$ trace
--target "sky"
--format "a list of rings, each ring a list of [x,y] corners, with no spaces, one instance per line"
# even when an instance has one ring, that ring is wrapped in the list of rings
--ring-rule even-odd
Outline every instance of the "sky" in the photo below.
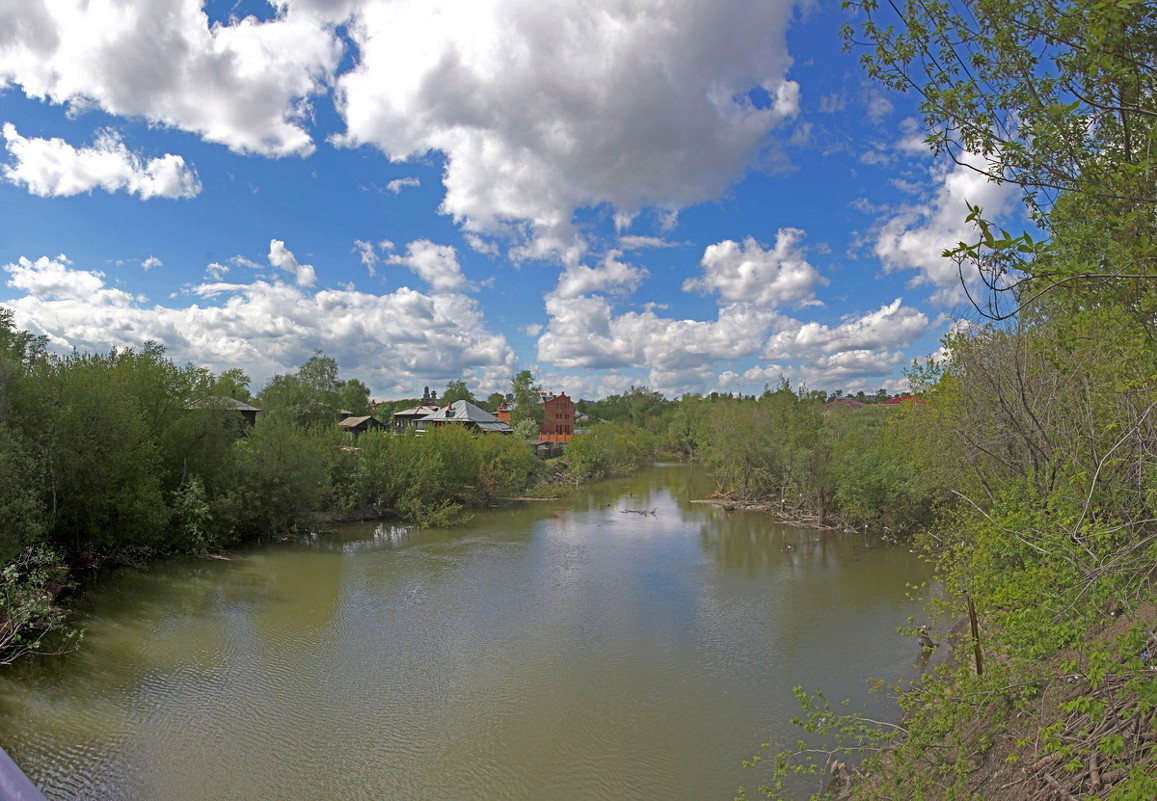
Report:
[[[479,397],[508,389],[514,373],[529,368],[545,389],[591,400],[641,385],[673,397],[690,392],[759,392],[785,378],[798,388],[903,392],[905,368],[937,352],[945,335],[970,318],[957,267],[941,253],[972,234],[964,222],[969,202],[999,222],[1019,216],[1013,191],[929,152],[914,97],[881,89],[841,45],[839,26],[855,19],[830,0],[232,0],[23,0],[0,4],[0,305],[13,310],[17,326],[47,337],[54,352],[99,352],[160,341],[172,359],[218,371],[241,367],[255,390],[321,351],[382,399],[413,397],[460,379]]]

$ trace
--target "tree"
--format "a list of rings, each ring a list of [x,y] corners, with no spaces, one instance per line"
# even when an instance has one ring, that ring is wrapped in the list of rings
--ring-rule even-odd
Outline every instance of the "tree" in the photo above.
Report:
[[[448,405],[458,400],[465,400],[471,403],[475,403],[475,398],[462,380],[451,380],[447,385],[443,393],[442,400],[444,404]]]
[[[1077,282],[1118,291],[1123,278],[1135,292],[1153,295],[1155,221],[1151,213],[1157,194],[1157,5],[1141,2],[1072,3],[1061,0],[971,0],[965,4],[941,0],[915,0],[889,5],[886,18],[876,0],[850,0],[847,5],[862,12],[859,25],[844,28],[845,42],[856,47],[863,36],[868,46],[861,59],[871,75],[893,89],[918,92],[932,150],[997,181],[1023,186],[1025,202],[1037,225],[1050,235],[1056,231],[1058,203],[1081,206],[1077,219],[1094,209],[1095,229],[1101,241],[1124,243],[1128,257],[1112,259],[1051,259],[1049,245],[1024,234],[1015,237],[988,224],[981,209],[974,208],[971,217],[980,233],[976,241],[949,249],[962,267],[977,270],[991,294],[975,305],[991,317],[1003,318],[1052,288]],[[1151,313],[1153,304],[1149,299],[1140,315]]]
[[[529,421],[534,424],[533,433],[537,434],[544,417],[544,409],[541,396],[543,387],[536,383],[533,373],[529,370],[522,370],[513,379],[510,393],[512,407],[510,419],[511,426],[517,430],[521,421]]]
[[[339,411],[346,410],[355,415],[369,415],[369,388],[357,379],[338,381],[338,365],[334,359],[323,355],[319,352],[306,361],[295,373],[274,376],[261,392],[260,402],[266,414],[287,419],[300,425],[329,425],[337,421]]]

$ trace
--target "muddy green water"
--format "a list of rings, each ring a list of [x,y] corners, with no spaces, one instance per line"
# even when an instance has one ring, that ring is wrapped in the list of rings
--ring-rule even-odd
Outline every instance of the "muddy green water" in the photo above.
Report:
[[[463,530],[428,531],[359,524],[317,538],[236,553],[230,561],[182,560],[108,575],[82,597],[83,648],[66,657],[25,663],[0,674],[0,743],[51,799],[268,801],[272,799],[453,799],[587,801],[732,799],[738,786],[755,787],[759,777],[739,764],[764,742],[794,743],[792,686],[802,684],[885,716],[896,713],[870,694],[866,679],[913,676],[919,647],[895,631],[921,608],[907,597],[906,584],[927,581],[930,572],[907,551],[857,535],[820,533],[775,525],[765,517],[688,502],[709,492],[702,475],[684,466],[660,466],[629,479],[578,491],[574,497],[479,514]],[[624,509],[654,510],[654,516],[623,513]]]

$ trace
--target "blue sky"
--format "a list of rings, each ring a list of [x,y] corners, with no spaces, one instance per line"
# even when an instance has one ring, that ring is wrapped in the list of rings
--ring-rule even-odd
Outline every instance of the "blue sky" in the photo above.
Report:
[[[592,399],[640,385],[664,392],[759,391],[780,378],[824,390],[903,390],[905,366],[936,351],[944,334],[970,317],[955,265],[938,254],[968,236],[965,201],[981,205],[991,219],[1015,221],[1015,196],[964,167],[931,157],[911,98],[875,87],[839,40],[840,4],[740,0],[168,0],[25,0],[0,9],[0,304],[14,310],[18,326],[47,335],[55,350],[101,351],[159,340],[176,361],[248,372],[255,389],[321,350],[381,398],[407,397],[461,378],[479,396],[506,389],[515,371],[530,368],[546,388]]]

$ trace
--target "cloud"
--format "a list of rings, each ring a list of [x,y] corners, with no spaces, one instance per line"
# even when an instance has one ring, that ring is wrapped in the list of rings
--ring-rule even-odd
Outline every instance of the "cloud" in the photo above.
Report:
[[[194,170],[186,165],[182,157],[170,154],[147,160],[129,150],[113,130],[102,131],[91,147],[75,148],[61,139],[26,138],[20,135],[12,123],[5,123],[2,130],[5,144],[13,162],[2,167],[3,177],[10,183],[26,187],[32,194],[43,197],[76,195],[99,188],[109,192],[124,191],[144,199],[156,197],[173,198],[190,198],[199,194],[202,187]]]
[[[388,182],[386,186],[387,190],[396,195],[401,193],[405,188],[416,187],[420,186],[420,179],[413,177],[406,177],[395,179]]]
[[[795,386],[832,391],[837,389],[874,391],[882,386],[891,392],[906,389],[907,379],[887,377],[898,365],[905,363],[907,357],[899,351],[875,351],[863,349],[830,354],[799,365],[776,365],[752,368],[742,373],[726,372],[719,376],[718,382],[721,389],[751,391],[761,386],[776,385],[781,378],[788,378]]]
[[[572,298],[597,292],[606,292],[614,294],[629,294],[637,290],[647,275],[647,271],[618,260],[621,251],[613,250],[608,252],[599,266],[594,268],[583,265],[572,265],[567,267],[560,276],[557,287],[553,294],[554,298],[563,299]]]
[[[721,308],[713,321],[668,318],[657,315],[653,309],[615,314],[609,300],[601,296],[562,297],[553,293],[545,299],[549,322],[537,345],[537,359],[550,365],[565,369],[602,369],[643,368],[648,370],[648,384],[661,391],[676,393],[700,388],[711,380],[716,362],[742,358],[757,354],[776,315],[772,312],[745,304],[730,304]]]
[[[143,270],[147,271],[155,267],[163,266],[163,261],[157,257],[153,256],[149,256],[140,263]]]
[[[104,273],[71,269],[69,260],[62,255],[54,259],[42,257],[34,262],[22,257],[18,262],[5,265],[4,269],[9,273],[8,286],[23,290],[30,296],[39,299],[82,300],[104,290]],[[129,294],[115,289],[118,299],[129,299]]]
[[[814,293],[817,285],[827,285],[829,281],[807,262],[799,245],[805,234],[801,229],[783,228],[778,231],[775,246],[767,250],[752,237],[747,237],[742,244],[727,240],[707,247],[700,263],[703,269],[703,277],[684,280],[683,291],[705,294],[717,292],[724,301],[752,303],[763,306],[775,307],[789,302],[801,306],[818,304]]]
[[[387,262],[404,266],[428,283],[435,292],[451,292],[467,287],[467,281],[462,273],[457,257],[457,251],[453,246],[439,245],[427,240],[423,239],[408,243],[405,255],[393,254],[386,258]],[[392,243],[383,243],[383,248],[392,249]]]
[[[355,240],[353,251],[359,254],[359,259],[366,268],[371,277],[376,276],[376,269],[379,259],[374,249],[374,245],[369,242],[361,240]]]
[[[901,350],[911,345],[929,329],[929,320],[924,313],[913,308],[903,306],[902,299],[898,298],[893,302],[863,316],[849,319],[837,326],[831,327],[815,322],[792,321],[783,327],[768,341],[762,356],[770,361],[814,359],[848,351]]]
[[[111,347],[139,347],[150,339],[163,343],[176,363],[193,362],[218,372],[240,366],[260,385],[267,377],[295,369],[319,348],[337,360],[343,370],[366,381],[375,392],[410,392],[415,383],[465,378],[488,386],[499,386],[514,373],[518,362],[505,338],[486,329],[481,310],[472,298],[458,294],[426,295],[406,287],[382,296],[343,289],[311,292],[300,286],[259,280],[246,284],[207,283],[188,290],[198,301],[184,308],[145,305],[142,299],[105,285],[103,273],[73,268],[66,257],[28,259],[0,266],[12,291],[2,304],[14,311],[18,327],[47,335],[57,350],[106,351]]]
[[[976,237],[975,227],[965,222],[969,203],[980,206],[989,220],[998,219],[1011,213],[1015,205],[1018,190],[1013,184],[998,185],[967,165],[983,166],[983,159],[967,154],[963,159],[967,164],[956,164],[949,168],[939,166],[932,168],[931,174],[936,187],[934,192],[919,202],[894,209],[881,225],[875,238],[874,251],[887,272],[906,270],[916,271],[912,285],[930,285],[935,288],[931,300],[944,305],[953,305],[964,301],[959,270],[955,262],[942,255],[945,250]]]
[[[513,236],[522,244],[513,251],[515,258],[558,255],[574,264],[585,247],[572,221],[576,209],[608,204],[628,218],[644,206],[681,207],[716,197],[735,181],[767,148],[771,131],[798,112],[798,86],[785,78],[790,62],[783,35],[794,5],[783,0],[754,4],[741,0],[659,0],[646,4],[604,0],[476,0],[468,4],[442,0],[365,2],[349,32],[361,58],[353,69],[337,78],[337,105],[348,127],[339,144],[377,146],[394,162],[440,151],[445,157],[443,210],[470,232]],[[753,103],[751,90],[761,91],[769,102]]]
[[[635,235],[623,235],[618,238],[618,245],[624,250],[631,250],[654,249],[675,247],[679,244],[663,238],[659,237]]]
[[[632,293],[640,287],[646,272],[619,261],[620,251],[610,251],[598,267],[568,266],[560,276],[557,287],[544,298],[549,321],[537,344],[538,361],[565,370],[588,369],[624,371],[646,370],[646,384],[669,394],[699,390],[714,383],[719,363],[757,357],[768,348],[769,337],[805,326],[780,314],[777,307],[788,302],[799,306],[818,305],[814,290],[828,282],[804,259],[800,245],[805,232],[786,227],[778,232],[775,246],[767,249],[750,236],[741,244],[729,240],[706,247],[701,263],[703,276],[683,282],[683,291],[718,295],[718,307],[715,320],[679,319],[658,314],[659,306],[648,305],[641,311],[616,312],[611,297]],[[844,339],[872,339],[849,323],[841,332]],[[898,301],[886,321],[907,320],[909,309],[897,313]],[[872,329],[871,322],[861,324],[861,329]]]
[[[67,105],[76,113],[93,107],[121,117],[142,117],[155,124],[190,131],[238,152],[278,156],[308,154],[315,147],[304,124],[310,113],[309,98],[322,90],[338,63],[343,48],[324,18],[287,8],[267,22],[248,17],[210,25],[201,0],[150,0],[146,2],[117,2],[113,0],[27,0],[3,5],[0,15],[0,87],[18,85],[27,97]]]
[[[893,105],[890,100],[877,89],[871,88],[867,90],[864,101],[868,117],[872,122],[879,123],[883,121],[893,110]]]
[[[283,270],[293,275],[298,286],[311,287],[316,281],[316,273],[312,266],[299,263],[293,254],[285,246],[283,241],[274,239],[270,241],[270,250],[268,256],[269,263],[276,268]]]

